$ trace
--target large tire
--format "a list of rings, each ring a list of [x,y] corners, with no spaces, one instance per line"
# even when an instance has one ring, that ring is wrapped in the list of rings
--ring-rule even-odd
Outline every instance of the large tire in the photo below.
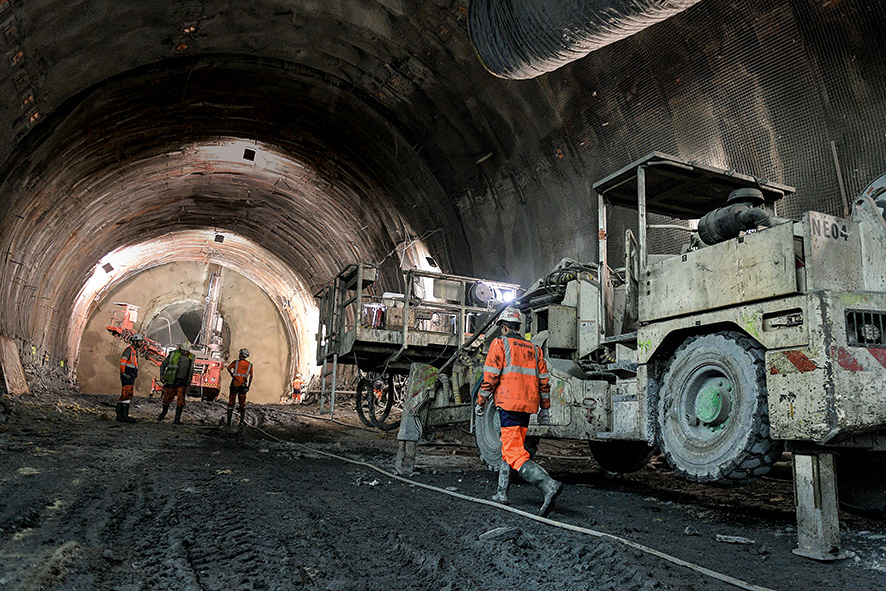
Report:
[[[644,468],[648,463],[653,454],[655,448],[649,445],[644,441],[589,441],[591,452],[595,460],[602,470],[612,473],[629,473],[636,472]]]
[[[734,332],[721,332],[687,339],[672,356],[662,381],[657,408],[658,443],[665,458],[678,474],[692,481],[740,484],[754,481],[766,473],[781,454],[781,446],[770,440],[764,350],[744,335]]]
[[[502,458],[501,447],[501,436],[500,417],[492,398],[486,402],[484,416],[476,417],[474,426],[476,442],[482,459],[490,466],[496,469],[500,466]],[[473,409],[475,400],[472,404]]]
[[[854,513],[878,519],[886,519],[886,452],[849,449],[840,450],[836,458],[836,469],[839,500],[841,508]]]

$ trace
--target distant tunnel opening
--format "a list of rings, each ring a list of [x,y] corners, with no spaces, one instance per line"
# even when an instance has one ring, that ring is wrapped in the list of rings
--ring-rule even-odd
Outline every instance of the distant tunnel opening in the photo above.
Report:
[[[227,233],[223,245],[215,241],[216,231],[202,230],[171,234],[159,240],[116,251],[97,264],[95,273],[80,295],[72,317],[70,347],[75,353],[72,359],[81,389],[91,393],[108,393],[120,388],[115,368],[124,343],[109,334],[106,328],[119,301],[139,307],[134,329],[166,348],[184,341],[204,344],[207,351],[230,362],[240,348],[247,348],[257,371],[249,399],[260,404],[277,402],[287,393],[296,374],[308,379],[317,372],[313,349],[317,328],[318,314],[314,300],[300,278],[272,254],[234,234]],[[208,276],[219,274],[218,312],[221,319],[212,343],[203,343],[201,336]],[[137,395],[150,393],[151,377],[160,379],[157,364],[142,363],[135,391]],[[109,259],[116,269],[110,275],[101,268]],[[217,244],[211,253],[205,252],[208,243]],[[223,373],[222,388],[226,392],[228,379]]]
[[[189,300],[171,304],[163,308],[155,315],[151,319],[144,330],[144,336],[161,344],[165,347],[172,347],[184,341],[191,343],[197,343],[201,333],[205,303],[197,300]],[[225,356],[230,349],[230,328],[222,315],[220,351],[221,350]]]

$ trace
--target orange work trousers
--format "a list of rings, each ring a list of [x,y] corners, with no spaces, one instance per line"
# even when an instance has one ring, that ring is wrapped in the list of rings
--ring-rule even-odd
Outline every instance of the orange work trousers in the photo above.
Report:
[[[236,399],[239,403],[239,411],[245,411],[245,404],[247,396],[246,386],[230,386],[228,408],[234,409]]]
[[[530,459],[530,454],[525,448],[525,443],[527,427],[515,426],[507,426],[501,428],[502,457],[513,469],[518,470],[526,461]]]
[[[134,384],[129,384],[127,385],[122,385],[120,398],[117,400],[120,402],[127,402],[132,400],[134,393]]]
[[[165,406],[171,404],[173,398],[177,398],[177,407],[182,409],[185,405],[185,397],[188,386],[183,386],[177,387],[164,385],[162,403]]]

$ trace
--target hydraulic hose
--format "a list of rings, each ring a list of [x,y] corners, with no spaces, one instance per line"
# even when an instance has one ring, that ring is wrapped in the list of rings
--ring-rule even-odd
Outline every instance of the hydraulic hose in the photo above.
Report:
[[[654,24],[679,13],[695,4],[700,0],[470,0],[468,26],[471,39],[478,56],[484,67],[495,76],[508,79],[529,79],[554,70],[611,43],[628,37]]]
[[[389,478],[420,488],[508,512],[539,523],[616,542],[625,545],[679,566],[684,567],[709,577],[747,591],[774,591],[769,588],[756,585],[747,582],[681,559],[655,549],[615,535],[543,517],[489,500],[474,497],[416,481],[387,471],[371,463],[319,450],[311,446],[287,441],[270,434],[258,427],[247,425],[274,440],[297,448],[306,453],[319,455],[370,469]]]

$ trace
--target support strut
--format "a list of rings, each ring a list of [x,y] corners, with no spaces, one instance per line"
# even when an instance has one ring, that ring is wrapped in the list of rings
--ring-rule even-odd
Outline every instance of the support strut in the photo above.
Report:
[[[854,553],[841,550],[838,514],[838,501],[834,453],[793,452],[793,475],[798,538],[798,548],[792,551],[800,556],[820,561],[833,561],[853,557]]]

